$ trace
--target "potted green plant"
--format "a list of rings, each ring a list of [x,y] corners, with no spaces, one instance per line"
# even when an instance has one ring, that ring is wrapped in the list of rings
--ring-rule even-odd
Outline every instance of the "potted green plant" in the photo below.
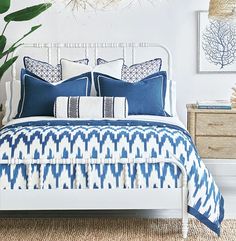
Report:
[[[8,13],[9,10],[11,6],[11,0],[0,0],[0,15],[6,14],[3,18],[5,25],[2,30],[0,37],[0,80],[1,80],[4,74],[16,60],[17,60],[18,56],[10,57],[10,54],[16,50],[20,45],[22,45],[21,41],[40,27],[41,27],[41,24],[39,25],[34,26],[26,33],[12,44],[8,44],[7,42],[7,38],[5,34],[8,26],[13,22],[17,22],[28,21],[36,17],[53,5],[50,3],[44,3],[25,8],[11,13]]]

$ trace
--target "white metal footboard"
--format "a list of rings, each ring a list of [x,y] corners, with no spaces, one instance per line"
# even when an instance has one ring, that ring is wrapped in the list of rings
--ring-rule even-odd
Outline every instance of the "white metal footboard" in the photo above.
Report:
[[[28,174],[27,185],[28,189],[24,190],[0,190],[0,210],[112,210],[159,209],[178,209],[182,210],[182,233],[184,238],[187,238],[188,228],[187,197],[187,174],[183,165],[177,159],[167,159],[159,162],[166,163],[171,163],[179,167],[182,173],[182,183],[181,187],[177,188],[137,189],[53,189],[51,190],[43,189],[42,178],[40,174],[40,190],[33,190],[31,183],[31,176]]]

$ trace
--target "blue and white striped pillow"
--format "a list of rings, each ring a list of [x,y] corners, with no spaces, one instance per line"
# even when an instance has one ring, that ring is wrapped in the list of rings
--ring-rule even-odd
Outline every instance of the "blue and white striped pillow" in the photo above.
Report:
[[[55,102],[54,107],[54,116],[57,118],[83,118],[91,119],[114,118],[126,118],[128,115],[128,103],[126,97],[99,97],[92,96],[88,97],[58,97]]]

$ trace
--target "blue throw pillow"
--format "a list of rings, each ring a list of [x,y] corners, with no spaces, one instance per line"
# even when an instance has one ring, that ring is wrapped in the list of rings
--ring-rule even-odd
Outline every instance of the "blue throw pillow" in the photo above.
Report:
[[[82,75],[74,77],[56,84],[52,84],[44,80],[37,77],[33,74],[25,70],[22,70],[21,75],[21,99],[19,104],[18,113],[16,118],[28,117],[33,116],[53,116],[54,103],[57,97],[62,96],[89,96],[91,89],[91,73],[86,73]]]
[[[98,73],[94,73],[94,78],[96,91],[98,96],[104,96],[125,97],[127,98],[129,107],[129,115],[151,115],[166,116],[164,109],[165,104],[166,86],[166,72],[162,71],[151,75],[140,81],[135,83],[131,83],[116,79],[110,76],[105,75]]]
[[[23,76],[27,74],[28,75],[32,76],[41,80],[45,80],[44,79],[40,77],[26,69],[21,69],[21,74],[20,78],[22,82],[22,78],[25,77]]]

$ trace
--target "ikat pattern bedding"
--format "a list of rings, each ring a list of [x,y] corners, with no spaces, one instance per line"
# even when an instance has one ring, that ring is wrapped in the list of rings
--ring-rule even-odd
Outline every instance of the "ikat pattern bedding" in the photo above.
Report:
[[[147,119],[143,119],[129,117],[128,119],[99,120],[85,120],[44,118],[15,120],[0,130],[0,189],[49,189],[53,188],[66,189],[70,188],[77,189],[89,188],[94,189],[137,188],[174,188],[180,186],[181,172],[174,164],[160,164],[159,162],[174,155],[185,168],[187,173],[188,189],[188,212],[194,216],[216,233],[220,234],[220,225],[224,215],[224,201],[220,191],[208,170],[200,158],[188,132],[170,117],[159,117]]]

